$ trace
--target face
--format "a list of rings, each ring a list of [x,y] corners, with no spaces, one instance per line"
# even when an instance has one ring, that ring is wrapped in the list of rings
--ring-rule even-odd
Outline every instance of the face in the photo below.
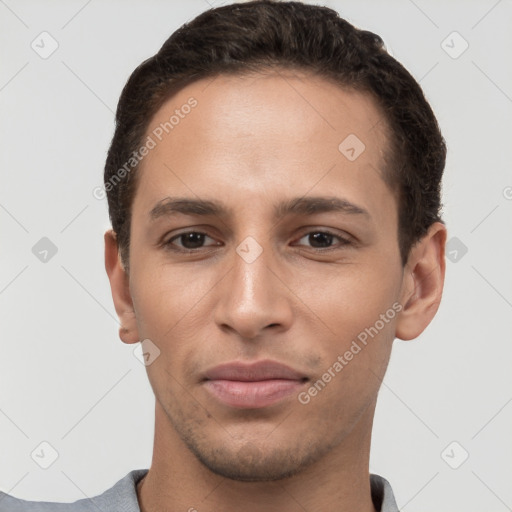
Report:
[[[162,106],[152,120],[147,133],[155,143],[142,162],[132,213],[129,289],[136,325],[135,340],[149,339],[161,353],[146,369],[166,426],[195,457],[215,473],[239,480],[270,480],[296,474],[343,446],[356,431],[370,431],[375,399],[387,365],[403,298],[403,273],[398,246],[396,198],[382,179],[383,153],[387,144],[383,119],[372,99],[310,75],[285,72],[248,76],[223,76],[190,84]]]

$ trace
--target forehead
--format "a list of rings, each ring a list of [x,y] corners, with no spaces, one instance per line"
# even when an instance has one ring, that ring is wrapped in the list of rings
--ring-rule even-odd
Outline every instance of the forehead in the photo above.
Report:
[[[256,195],[261,192],[284,192],[292,186],[299,195],[316,186],[327,190],[343,182],[349,187],[370,190],[383,187],[383,159],[387,146],[387,125],[376,102],[370,95],[342,87],[326,79],[306,73],[289,70],[273,70],[268,72],[239,75],[220,75],[196,81],[181,89],[165,102],[149,123],[146,135],[154,140],[155,146],[143,160],[139,169],[139,183],[153,202],[163,197],[160,187],[164,182],[172,189],[183,193],[203,196],[217,184],[227,199],[230,190]]]
[[[331,80],[307,72],[284,69],[274,69],[242,74],[222,74],[196,81],[179,90],[161,107],[149,125],[148,132],[169,120],[169,112],[185,110],[191,97],[198,102],[186,124],[202,124],[201,129],[196,135],[203,140],[219,140],[226,132],[238,140],[253,134],[259,129],[258,137],[263,136],[262,129],[265,128],[270,148],[281,145],[287,139],[295,140],[299,138],[322,139],[328,132],[334,142],[348,133],[352,133],[371,144],[379,143],[386,146],[385,133],[387,126],[377,102],[369,94],[336,84]],[[176,125],[172,130],[172,134],[177,143],[189,135]],[[285,124],[287,128],[286,132],[280,131]]]

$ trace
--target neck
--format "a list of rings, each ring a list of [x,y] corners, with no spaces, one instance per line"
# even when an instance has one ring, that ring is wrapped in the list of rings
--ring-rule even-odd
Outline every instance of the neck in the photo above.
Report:
[[[169,511],[212,512],[220,510],[227,512],[238,512],[242,503],[245,512],[301,512],[308,510],[331,512],[376,512],[371,497],[369,474],[369,458],[372,426],[375,402],[368,408],[348,435],[326,456],[297,475],[281,480],[265,482],[244,482],[231,480],[213,473],[199,462],[177,435],[164,412],[156,400],[155,432],[152,464],[146,476],[138,485],[137,492],[141,512]]]

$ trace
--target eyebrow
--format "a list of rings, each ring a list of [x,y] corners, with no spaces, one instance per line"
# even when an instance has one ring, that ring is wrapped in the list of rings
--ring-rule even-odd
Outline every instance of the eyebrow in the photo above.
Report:
[[[360,215],[370,219],[371,217],[368,211],[362,207],[342,198],[332,197],[299,197],[277,204],[274,209],[274,218],[280,218],[290,214],[301,215],[311,215],[319,213],[336,212],[352,215]],[[199,199],[166,197],[157,203],[149,213],[150,220],[155,221],[162,217],[167,217],[178,214],[205,216],[226,216],[232,211],[226,208],[221,202],[214,200],[203,200]]]

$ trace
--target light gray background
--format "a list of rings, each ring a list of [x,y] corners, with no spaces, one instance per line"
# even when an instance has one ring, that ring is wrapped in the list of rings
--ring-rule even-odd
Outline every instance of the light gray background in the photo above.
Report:
[[[122,87],[135,66],[154,53],[175,29],[210,6],[226,2],[186,1],[0,1],[0,143],[0,224],[1,228],[0,275],[1,344],[0,373],[0,489],[24,499],[70,501],[101,493],[132,469],[150,466],[153,434],[154,398],[143,366],[133,354],[134,345],[122,345],[103,261],[103,233],[109,226],[106,201],[93,198],[92,190],[102,183],[102,168],[113,128],[113,113]],[[390,479],[401,511],[474,512],[512,510],[512,374],[511,369],[512,247],[512,121],[512,3],[505,0],[454,1],[398,0],[386,1],[324,1],[357,26],[380,33],[395,56],[419,80],[437,116],[449,149],[444,181],[444,213],[451,241],[452,261],[448,260],[445,292],[438,315],[420,339],[408,342],[397,341],[381,392],[374,428],[371,470]],[[49,32],[60,47],[45,60],[30,47],[43,30]],[[46,440],[59,454],[49,469],[42,469],[30,456]],[[31,250],[42,237],[48,237],[58,248],[57,254],[43,264]],[[458,53],[465,43],[451,32],[457,31],[470,47],[455,59],[444,50]],[[450,467],[461,462],[465,450],[470,456],[457,470]],[[469,249],[464,256],[455,243],[462,243]]]

